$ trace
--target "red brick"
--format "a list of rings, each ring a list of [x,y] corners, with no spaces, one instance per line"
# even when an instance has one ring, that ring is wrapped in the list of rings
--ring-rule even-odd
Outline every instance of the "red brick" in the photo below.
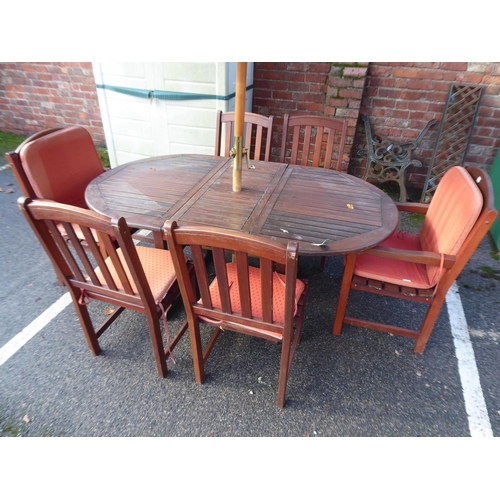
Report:
[[[485,75],[482,79],[481,83],[485,84],[486,85],[500,85],[500,76],[495,76]]]
[[[371,76],[378,76],[387,77],[391,75],[393,70],[391,69],[393,68],[388,68],[383,66],[379,66],[375,63],[371,65],[370,65],[368,74]]]
[[[378,91],[378,96],[382,98],[386,98],[399,99],[402,97],[402,92],[400,89],[386,88],[380,88]]]
[[[332,107],[347,107],[348,103],[348,99],[341,99],[337,98],[327,97],[325,103],[327,106]]]
[[[421,68],[433,68],[433,69],[441,67],[439,62],[417,62],[413,64],[416,66],[414,67]]]
[[[440,65],[441,68],[447,70],[464,71],[468,70],[467,69],[468,64],[465,62],[442,62]]]
[[[290,63],[286,63],[286,70],[289,71],[295,71],[304,72],[308,71],[309,67],[309,63],[301,62],[294,62],[296,63],[288,62]]]
[[[361,99],[363,94],[364,93],[360,90],[340,89],[339,90],[339,97],[352,98],[357,99]]]
[[[499,95],[500,91],[500,86],[498,85],[489,85],[485,87],[483,92],[486,94],[495,95]]]
[[[418,72],[417,70],[413,69],[394,69],[393,73],[393,77],[396,78],[417,78]]]
[[[326,74],[318,73],[307,73],[305,77],[305,81],[308,82],[316,82],[325,83],[327,79],[327,75]]]
[[[309,71],[314,72],[321,73],[325,73],[325,74],[329,72],[331,68],[331,64],[329,63],[310,63]]]
[[[445,73],[444,71],[434,70],[419,70],[417,74],[416,78],[420,79],[435,80],[443,80]]]

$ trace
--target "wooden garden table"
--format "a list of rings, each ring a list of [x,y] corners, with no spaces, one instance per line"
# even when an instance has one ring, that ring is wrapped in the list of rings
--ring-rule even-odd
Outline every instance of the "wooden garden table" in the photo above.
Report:
[[[161,229],[165,221],[171,219],[186,223],[200,224],[232,229],[281,241],[298,240],[300,255],[326,256],[360,251],[376,245],[393,233],[398,224],[398,210],[391,198],[376,187],[358,178],[337,171],[279,163],[253,161],[254,169],[243,167],[242,188],[240,192],[232,192],[232,170],[233,162],[231,158],[200,155],[170,155],[135,161],[107,171],[91,182],[86,191],[86,201],[91,209],[108,216],[124,216],[130,226],[152,230],[158,247],[163,245]]]

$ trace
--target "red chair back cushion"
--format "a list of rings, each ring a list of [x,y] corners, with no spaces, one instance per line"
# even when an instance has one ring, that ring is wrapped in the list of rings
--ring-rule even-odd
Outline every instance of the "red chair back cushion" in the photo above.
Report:
[[[90,182],[104,171],[92,139],[88,131],[80,127],[72,126],[54,132],[26,144],[20,151],[21,160],[26,174],[39,198],[43,198],[87,209],[84,193],[87,186]]]
[[[464,167],[456,166],[447,171],[440,182],[432,199],[420,233],[421,250],[447,254],[456,255],[476,222],[482,209],[483,203],[482,193]],[[429,281],[433,286],[439,278],[439,266],[427,266]]]

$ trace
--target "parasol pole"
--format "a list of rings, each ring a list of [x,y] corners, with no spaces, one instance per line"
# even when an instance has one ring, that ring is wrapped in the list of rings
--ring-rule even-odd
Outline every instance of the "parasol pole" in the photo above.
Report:
[[[244,121],[246,89],[246,83],[247,63],[238,62],[236,70],[236,84],[235,111],[234,134],[234,146],[231,152],[231,156],[233,157],[233,192],[241,192],[242,169],[243,145]]]

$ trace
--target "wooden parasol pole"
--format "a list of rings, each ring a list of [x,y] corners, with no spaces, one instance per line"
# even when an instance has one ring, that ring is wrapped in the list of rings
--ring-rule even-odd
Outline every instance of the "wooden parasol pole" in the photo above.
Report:
[[[233,192],[237,192],[241,191],[242,172],[243,141],[244,129],[244,122],[246,90],[246,83],[247,63],[238,62],[236,72],[236,82],[235,113],[234,133],[233,164]]]

